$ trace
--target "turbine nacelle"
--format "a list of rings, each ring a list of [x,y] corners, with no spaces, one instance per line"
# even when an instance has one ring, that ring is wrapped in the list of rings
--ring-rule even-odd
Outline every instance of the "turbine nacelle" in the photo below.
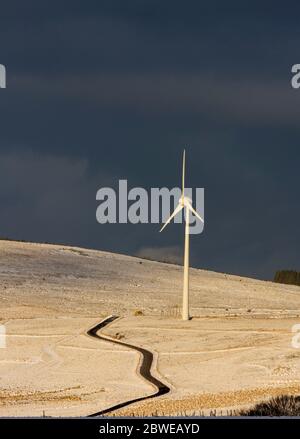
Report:
[[[179,204],[180,204],[184,207],[188,206],[187,205],[192,203],[192,202],[191,198],[190,198],[186,196],[182,195],[179,200]]]
[[[183,209],[187,209],[195,215],[200,221],[204,223],[204,221],[202,218],[196,211],[192,206],[192,199],[184,195],[185,191],[184,192],[185,186],[185,151],[184,149],[183,158],[182,179],[182,194],[180,198],[177,206],[174,211],[168,219],[160,230],[160,232],[164,229],[177,214]]]

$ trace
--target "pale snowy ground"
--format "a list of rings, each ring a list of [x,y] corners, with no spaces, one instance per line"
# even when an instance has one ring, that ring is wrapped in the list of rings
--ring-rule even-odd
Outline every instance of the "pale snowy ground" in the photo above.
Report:
[[[183,401],[184,407],[229,407],[248,403],[284,388],[290,392],[299,392],[300,382],[299,351],[291,348],[291,325],[300,322],[300,288],[193,269],[191,273],[191,303],[194,320],[183,323],[177,318],[181,301],[182,267],[103,252],[60,246],[0,241],[0,323],[5,324],[7,333],[7,347],[0,350],[0,416],[40,416],[44,411],[51,416],[86,415],[122,401],[151,393],[154,389],[135,374],[139,359],[137,353],[102,341],[89,338],[85,335],[87,329],[107,315],[116,314],[124,317],[103,331],[113,335],[118,332],[125,336],[124,340],[146,347],[156,353],[158,372],[172,387],[172,393],[161,400],[163,412],[179,411],[178,401]],[[143,410],[148,413],[161,406],[157,400],[153,409],[154,401]],[[133,317],[135,310],[141,310],[145,316]],[[170,399],[173,406],[165,406]]]
[[[235,408],[249,405],[271,396],[284,393],[300,394],[300,350],[291,347],[292,334],[291,329],[295,323],[299,323],[299,319],[284,318],[276,319],[256,318],[244,316],[222,318],[196,318],[189,322],[185,322],[154,317],[127,317],[116,322],[110,327],[104,330],[105,334],[113,335],[117,332],[123,335],[125,341],[151,349],[157,354],[157,369],[159,373],[172,388],[172,392],[159,400],[132,406],[119,412],[121,414],[154,415],[158,410],[160,414],[177,414],[187,410],[214,409]]]

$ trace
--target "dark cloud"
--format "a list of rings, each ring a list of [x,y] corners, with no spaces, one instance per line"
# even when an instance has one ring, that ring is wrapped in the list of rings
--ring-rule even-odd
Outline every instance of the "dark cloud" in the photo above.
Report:
[[[299,117],[299,98],[288,82],[269,80],[259,82],[248,77],[237,80],[210,77],[201,75],[137,75],[116,74],[112,75],[87,75],[79,77],[75,75],[55,77],[47,76],[22,76],[13,78],[11,85],[17,94],[25,90],[35,99],[39,97],[43,99],[61,101],[71,100],[76,105],[86,105],[100,111],[110,110],[123,111],[127,109],[152,117],[156,115],[173,116],[201,115],[213,120],[217,117],[226,123],[238,123],[262,125],[277,123],[281,125],[297,126]]]
[[[39,2],[30,0],[25,3],[13,1],[1,5],[0,28],[0,62],[7,66],[7,89],[0,91],[0,191],[1,203],[0,234],[21,239],[61,242],[134,254],[144,249],[165,253],[166,249],[181,247],[183,235],[182,225],[172,224],[164,234],[159,234],[157,225],[98,225],[95,218],[97,189],[103,185],[117,186],[119,178],[127,178],[130,186],[156,187],[180,185],[180,163],[183,146],[187,145],[188,172],[187,179],[189,186],[205,187],[206,221],[204,235],[191,236],[192,262],[195,266],[271,279],[276,268],[299,268],[298,252],[300,208],[298,204],[300,141],[300,92],[291,88],[291,66],[299,61],[298,3],[292,2],[287,8],[278,2],[216,2],[142,1],[83,1]]]

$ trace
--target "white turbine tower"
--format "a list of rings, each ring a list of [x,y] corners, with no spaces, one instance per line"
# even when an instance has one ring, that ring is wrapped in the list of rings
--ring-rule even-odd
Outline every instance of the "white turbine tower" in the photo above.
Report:
[[[185,183],[185,149],[183,155],[182,182],[182,194],[178,204],[174,211],[168,219],[163,226],[160,231],[161,232],[179,212],[183,209],[185,209],[185,233],[184,256],[184,266],[183,289],[183,296],[182,315],[182,319],[186,321],[190,319],[189,312],[189,229],[190,211],[200,220],[204,223],[204,221],[201,217],[192,206],[192,200],[184,195]]]

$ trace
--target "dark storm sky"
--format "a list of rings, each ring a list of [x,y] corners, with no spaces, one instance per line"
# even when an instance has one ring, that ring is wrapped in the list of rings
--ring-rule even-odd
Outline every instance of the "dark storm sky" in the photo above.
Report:
[[[191,237],[192,265],[204,268],[270,279],[278,268],[299,269],[300,215],[299,197],[300,123],[300,90],[291,89],[291,65],[300,62],[299,7],[296,2],[230,2],[113,0],[105,1],[12,1],[1,4],[0,19],[0,63],[7,67],[7,90],[0,89],[0,234],[11,238],[65,243],[131,254],[179,254],[182,243],[182,226],[173,224],[160,235],[157,225],[98,225],[95,218],[97,189],[103,185],[115,186],[120,178],[128,179],[129,186],[172,187],[180,184],[180,163],[183,146],[187,145],[187,186],[205,187],[205,232]]]

